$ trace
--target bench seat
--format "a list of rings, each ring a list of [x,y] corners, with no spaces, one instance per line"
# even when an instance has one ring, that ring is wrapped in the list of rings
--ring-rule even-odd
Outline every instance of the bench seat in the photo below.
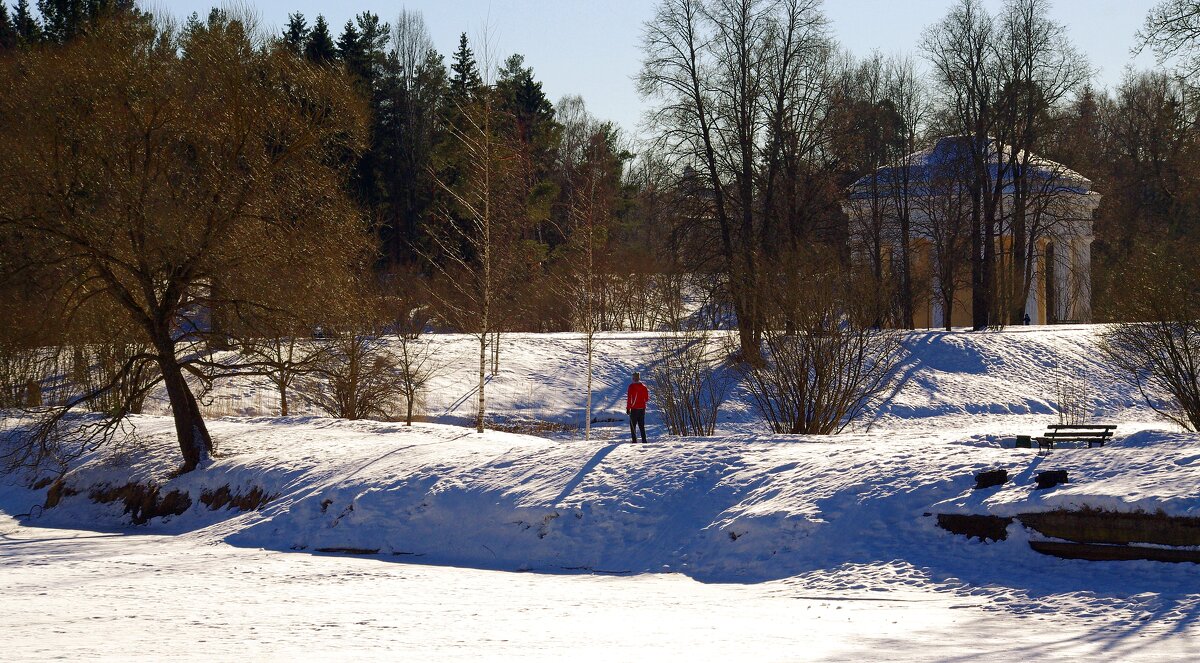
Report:
[[[1086,442],[1088,447],[1102,446],[1111,439],[1116,429],[1116,425],[1077,425],[1056,424],[1048,426],[1047,434],[1035,438],[1041,450],[1052,450],[1056,442]]]

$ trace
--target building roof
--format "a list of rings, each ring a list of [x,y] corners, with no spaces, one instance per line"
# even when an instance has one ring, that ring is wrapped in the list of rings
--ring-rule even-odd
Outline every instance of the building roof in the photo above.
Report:
[[[869,198],[876,192],[889,191],[907,184],[910,194],[930,195],[930,182],[959,173],[970,173],[972,136],[952,136],[938,139],[933,146],[906,156],[900,162],[882,167],[854,182],[848,189],[851,200]],[[1034,181],[1036,190],[1086,194],[1090,191],[1091,181],[1063,165],[1031,154],[1029,160],[1030,176]],[[1012,148],[992,139],[988,169],[993,180],[1002,175],[1004,179],[1006,192],[1011,191],[1012,183],[1011,162]]]

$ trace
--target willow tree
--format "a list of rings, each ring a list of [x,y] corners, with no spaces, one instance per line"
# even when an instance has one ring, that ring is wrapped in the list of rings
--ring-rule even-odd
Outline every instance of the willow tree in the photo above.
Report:
[[[337,311],[367,248],[369,233],[345,192],[345,167],[362,145],[365,110],[342,74],[300,61],[275,44],[258,42],[242,23],[216,11],[206,23],[193,22],[181,33],[137,15],[114,16],[62,47],[25,50],[0,65],[0,238],[27,248],[25,255],[3,263],[4,278],[27,278],[34,272],[54,282],[43,297],[47,307],[69,326],[103,311],[131,330],[146,350],[132,355],[111,382],[83,391],[50,412],[12,464],[60,460],[68,443],[75,452],[107,439],[126,409],[117,407],[101,426],[65,426],[67,410],[110,393],[124,377],[153,366],[169,398],[185,473],[201,465],[213,449],[192,384],[251,368],[206,351],[214,343],[231,348],[263,326]],[[94,326],[73,331],[101,338],[106,330]],[[223,325],[215,330],[204,322],[219,312]]]

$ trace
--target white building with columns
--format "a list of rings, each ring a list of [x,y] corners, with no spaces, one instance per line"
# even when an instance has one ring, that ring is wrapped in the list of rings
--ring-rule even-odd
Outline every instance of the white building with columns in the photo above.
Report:
[[[914,294],[914,322],[917,327],[969,326],[971,322],[970,250],[972,202],[968,186],[973,174],[969,137],[944,137],[936,143],[851,184],[843,207],[849,218],[852,255],[860,259],[885,253],[892,269],[901,246],[899,220],[907,211],[912,282],[920,290]],[[1092,218],[1102,196],[1091,189],[1091,181],[1065,166],[1030,154],[1013,159],[1010,147],[997,145],[987,171],[989,186],[999,192],[996,218],[997,292],[1023,293],[1025,310],[1032,324],[1090,321]],[[1012,213],[1018,199],[1025,200],[1025,215]],[[1018,197],[1014,182],[1025,182],[1025,195]],[[1025,178],[1013,178],[1014,163],[1025,172]],[[1023,216],[1024,233],[1014,233],[1020,224]],[[1013,237],[1025,236],[1024,248]]]

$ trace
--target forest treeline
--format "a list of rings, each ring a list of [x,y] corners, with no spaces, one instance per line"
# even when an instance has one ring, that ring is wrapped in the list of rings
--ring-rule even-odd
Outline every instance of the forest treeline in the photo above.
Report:
[[[364,11],[340,27],[294,12],[279,34],[263,34],[249,17],[219,8],[176,25],[123,0],[20,0],[0,5],[0,336],[6,372],[19,377],[29,348],[72,348],[73,393],[31,439],[55,440],[69,407],[84,404],[121,419],[156,385],[166,386],[187,470],[212,450],[195,394],[219,378],[243,374],[271,375],[284,395],[297,374],[324,372],[330,409],[355,415],[375,413],[354,386],[379,363],[367,340],[388,332],[408,338],[430,328],[468,333],[479,339],[478,427],[483,427],[485,373],[497,371],[503,332],[710,328],[728,326],[738,330],[737,360],[765,403],[785,380],[780,357],[794,356],[801,383],[824,370],[855,373],[880,387],[886,374],[871,358],[895,355],[896,344],[871,330],[908,328],[933,287],[922,259],[935,271],[946,307],[969,302],[976,330],[1021,322],[1043,241],[1053,233],[1033,154],[1082,173],[1103,196],[1095,216],[1090,287],[1093,318],[1116,321],[1146,315],[1158,274],[1195,275],[1198,205],[1195,39],[1200,3],[1168,0],[1151,10],[1139,39],[1167,62],[1155,71],[1129,72],[1114,90],[1094,88],[1092,66],[1049,14],[1050,0],[1009,0],[992,13],[978,0],[955,0],[941,20],[914,37],[914,55],[849,55],[833,39],[819,0],[661,0],[642,34],[643,66],[636,83],[649,103],[648,139],[636,142],[615,125],[592,116],[579,96],[550,100],[525,58],[462,37],[453,53],[438,53],[420,14],[405,10],[390,18]],[[848,187],[949,135],[963,146],[945,209],[921,211],[906,186],[874,191],[868,206],[848,211]],[[822,427],[836,430],[867,401],[853,384]],[[333,354],[300,357],[295,338],[343,339]],[[6,402],[37,404],[29,381],[5,376]],[[1175,316],[1194,279],[1160,305]],[[812,432],[812,421],[777,422],[780,431]],[[32,458],[53,453],[48,443],[21,451]],[[916,237],[933,243],[919,258]]]
[[[668,327],[681,294],[700,294],[755,329],[778,278],[759,275],[800,252],[817,250],[867,283],[878,323],[913,327],[913,308],[930,284],[913,282],[909,219],[851,219],[842,208],[847,185],[946,136],[974,136],[984,159],[992,139],[1010,147],[1012,177],[1021,178],[1020,154],[1044,156],[1086,176],[1104,197],[1095,219],[1094,315],[1099,319],[1119,318],[1110,278],[1149,240],[1176,241],[1196,234],[1195,115],[1187,77],[1166,69],[1128,73],[1115,90],[1092,88],[1091,65],[1067,40],[1065,27],[1048,19],[1049,0],[1012,0],[994,15],[968,0],[952,4],[943,20],[913,38],[915,55],[852,58],[833,42],[817,0],[778,0],[731,3],[668,0],[646,28],[641,87],[653,106],[652,142],[636,145],[615,125],[593,118],[579,96],[552,101],[520,54],[495,57],[481,63],[464,33],[452,54],[438,53],[419,13],[404,11],[388,19],[364,11],[340,27],[293,12],[280,35],[260,35],[294,56],[347,76],[369,109],[366,144],[351,166],[349,189],[378,240],[374,266],[382,282],[418,280],[437,289],[445,223],[462,215],[452,193],[468,158],[456,130],[472,105],[487,95],[495,133],[509,145],[503,178],[519,180],[519,217],[508,224],[520,277],[504,303],[507,328],[534,331],[574,329],[555,284],[577,266],[570,209],[592,165],[616,178],[602,187],[605,221],[596,270],[607,277],[600,304],[604,329]],[[995,182],[970,182],[977,209],[964,212],[969,227],[946,249],[971,267],[956,295],[972,301],[977,327],[1019,323],[1028,286],[1018,276],[1035,258],[1037,223],[997,209]],[[9,52],[66,44],[107,12],[137,11],[129,0],[39,0],[0,7],[0,49]],[[183,34],[239,18],[216,8],[175,28]],[[1012,255],[984,256],[996,244],[984,238],[1013,234]],[[691,47],[692,62],[671,60],[680,46]]]

